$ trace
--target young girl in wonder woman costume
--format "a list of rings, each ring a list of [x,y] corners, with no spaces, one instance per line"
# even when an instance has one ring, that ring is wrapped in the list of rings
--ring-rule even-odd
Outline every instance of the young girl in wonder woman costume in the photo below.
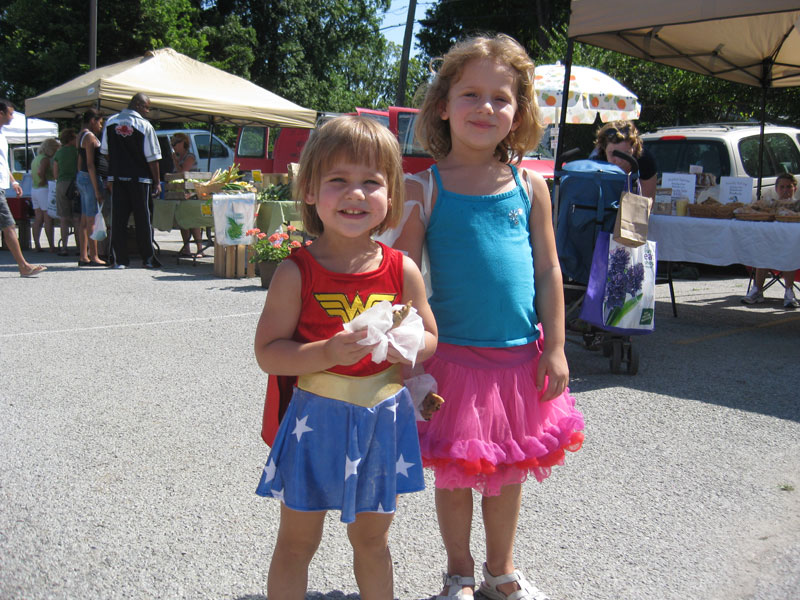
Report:
[[[401,363],[412,363],[390,345],[386,361],[373,362],[374,344],[364,345],[367,330],[348,332],[344,326],[366,309],[384,300],[396,305],[411,302],[422,322],[419,333],[425,344],[415,358],[424,361],[436,348],[436,328],[427,300],[421,274],[413,261],[370,237],[397,223],[403,211],[402,166],[398,143],[386,127],[363,117],[342,117],[330,121],[314,133],[302,154],[294,194],[301,204],[305,230],[318,238],[310,245],[296,251],[277,267],[255,335],[255,353],[261,369],[273,375],[298,375],[293,395],[276,436],[256,493],[281,499],[280,526],[268,576],[268,597],[284,600],[305,598],[309,564],[321,540],[325,511],[339,509],[354,551],[354,570],[362,599],[393,599],[392,563],[388,548],[388,532],[395,509],[396,495],[424,489],[413,401],[402,381]]]
[[[423,462],[435,471],[437,517],[447,554],[447,571],[441,598],[470,598],[474,590],[474,564],[469,542],[473,510],[472,488],[480,492],[487,553],[480,590],[484,596],[499,600],[546,599],[513,565],[513,546],[521,500],[521,485],[531,472],[539,482],[549,475],[551,466],[563,463],[565,450],[577,450],[582,442],[583,419],[567,389],[562,278],[555,245],[548,188],[541,176],[513,166],[539,142],[542,131],[533,89],[534,65],[522,47],[509,36],[475,37],[454,46],[444,58],[426,96],[417,121],[417,136],[438,163],[407,183],[407,219],[394,245],[420,263],[424,242],[430,259],[432,294],[430,302],[440,332],[437,353],[423,366],[437,381],[444,405],[430,420],[419,425]]]

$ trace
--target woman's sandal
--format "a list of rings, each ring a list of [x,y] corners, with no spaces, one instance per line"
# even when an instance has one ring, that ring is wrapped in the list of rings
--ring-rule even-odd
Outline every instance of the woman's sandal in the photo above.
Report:
[[[483,580],[479,590],[482,595],[493,600],[549,600],[546,594],[527,581],[520,571],[516,570],[512,573],[498,576],[492,576],[489,572],[485,562],[483,565]],[[516,582],[520,589],[507,595],[497,589],[497,585],[501,585],[512,582]]]
[[[464,599],[474,597],[471,595],[463,593],[463,586],[474,588],[475,584],[475,581],[473,577],[466,577],[458,575],[448,575],[447,573],[443,573],[443,585],[447,587],[447,595],[443,596],[440,595],[435,597],[435,600],[446,600],[449,598]]]

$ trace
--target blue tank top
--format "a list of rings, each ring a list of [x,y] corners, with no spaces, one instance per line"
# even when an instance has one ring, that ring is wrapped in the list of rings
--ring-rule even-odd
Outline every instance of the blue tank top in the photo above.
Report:
[[[529,224],[531,203],[519,179],[517,168],[510,166],[517,186],[513,190],[494,195],[474,196],[453,193],[443,188],[438,170],[435,164],[432,168],[437,184],[437,199],[431,214],[426,234],[427,249],[430,257],[432,293],[430,304],[437,322],[440,341],[457,345],[487,347],[511,347],[529,343],[539,338],[538,321],[535,309],[534,270]]]

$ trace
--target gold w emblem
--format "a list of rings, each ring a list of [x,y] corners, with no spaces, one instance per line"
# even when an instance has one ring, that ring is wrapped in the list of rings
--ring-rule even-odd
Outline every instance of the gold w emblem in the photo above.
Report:
[[[370,294],[365,303],[357,292],[352,304],[344,293],[319,293],[314,296],[322,308],[332,317],[340,317],[345,323],[349,322],[364,311],[370,308],[377,303],[384,300],[391,302],[395,300],[397,294]]]

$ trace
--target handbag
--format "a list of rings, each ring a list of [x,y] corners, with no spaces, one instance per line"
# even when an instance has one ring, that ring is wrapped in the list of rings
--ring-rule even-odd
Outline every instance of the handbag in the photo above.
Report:
[[[606,331],[627,335],[650,334],[654,328],[655,281],[656,269],[656,242],[648,241],[638,247],[629,247],[614,241],[608,232],[600,232],[594,250],[588,286],[583,301],[580,315],[581,319]]]
[[[653,199],[640,195],[642,186],[638,186],[639,195],[628,191],[623,191],[620,200],[613,232],[613,240],[628,247],[639,247],[647,241],[648,223]],[[628,187],[630,190],[630,173],[628,179]]]
[[[95,216],[93,230],[90,236],[92,240],[100,241],[105,240],[107,236],[107,231],[105,221],[102,214],[102,209],[98,202],[98,211]]]

